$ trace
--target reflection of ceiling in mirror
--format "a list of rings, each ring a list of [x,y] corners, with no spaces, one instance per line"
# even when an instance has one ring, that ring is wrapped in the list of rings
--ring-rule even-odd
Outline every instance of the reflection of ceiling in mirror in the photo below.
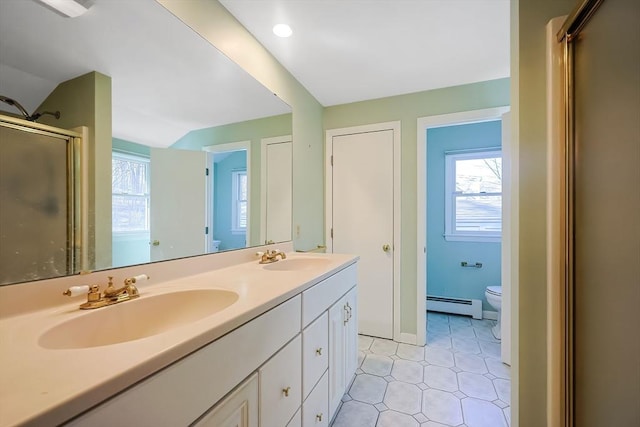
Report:
[[[240,68],[153,0],[119,1],[96,1],[86,14],[76,18],[64,18],[34,1],[2,0],[0,4],[0,94],[18,100],[31,114],[58,84],[91,71],[97,71],[112,77],[113,121],[113,137],[158,147],[167,147],[190,131],[290,112],[290,108]],[[13,107],[2,104],[0,110],[17,113]]]

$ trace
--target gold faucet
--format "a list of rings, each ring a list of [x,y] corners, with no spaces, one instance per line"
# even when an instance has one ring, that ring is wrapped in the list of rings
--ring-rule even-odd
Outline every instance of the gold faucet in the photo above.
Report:
[[[278,261],[277,257],[280,255],[281,259],[286,259],[286,255],[284,252],[277,250],[266,250],[261,256],[260,264],[267,264],[272,263]]]
[[[63,294],[67,296],[77,296],[86,292],[88,301],[80,305],[80,309],[94,309],[118,303],[139,297],[139,291],[135,285],[136,281],[150,279],[147,275],[143,274],[125,279],[123,287],[116,289],[113,285],[113,277],[109,276],[107,288],[101,293],[98,285],[85,285],[72,287],[66,290]]]

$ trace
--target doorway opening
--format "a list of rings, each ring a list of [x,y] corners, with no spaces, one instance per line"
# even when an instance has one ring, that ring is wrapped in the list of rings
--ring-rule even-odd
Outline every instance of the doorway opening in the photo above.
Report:
[[[510,262],[512,217],[510,180],[512,176],[511,148],[508,142],[508,107],[501,107],[420,118],[417,124],[417,287],[417,337],[419,345],[427,343],[427,305],[443,311],[454,312],[464,306],[456,300],[476,300],[475,309],[466,314],[481,318],[496,312],[483,300],[486,286],[502,284],[502,333],[501,356],[504,363],[510,363],[510,279]],[[461,166],[484,166],[486,170],[474,174],[460,174]],[[448,301],[427,300],[427,291],[437,297],[450,297]],[[499,195],[488,181],[499,181],[503,184]],[[469,214],[469,207],[484,205],[477,215]],[[442,142],[452,136],[458,143],[442,147]],[[502,162],[499,169],[496,151],[502,149]],[[456,189],[466,180],[469,185],[466,191]],[[449,173],[450,195],[446,197],[447,172]],[[496,202],[502,206],[502,214],[495,215]],[[464,248],[459,248],[460,240],[472,240]],[[474,284],[469,298],[459,298],[469,292],[469,283]],[[497,221],[501,222],[501,235],[495,231]],[[480,249],[483,260],[474,255]],[[474,160],[467,165],[461,164],[467,160]],[[483,261],[489,255],[491,262]],[[490,245],[482,250],[481,245]]]
[[[213,160],[209,180],[211,191],[208,192],[208,204],[210,211],[210,228],[207,241],[212,252],[231,250],[247,247],[250,241],[250,210],[251,190],[250,141],[220,144],[203,147],[204,150],[213,154]]]

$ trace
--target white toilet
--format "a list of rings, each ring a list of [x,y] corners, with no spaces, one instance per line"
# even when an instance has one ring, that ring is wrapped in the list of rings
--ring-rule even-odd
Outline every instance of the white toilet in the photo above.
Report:
[[[501,339],[501,322],[500,324],[501,312],[502,286],[486,286],[485,296],[488,302],[498,313],[498,317],[496,325],[492,329],[492,333],[497,339]]]

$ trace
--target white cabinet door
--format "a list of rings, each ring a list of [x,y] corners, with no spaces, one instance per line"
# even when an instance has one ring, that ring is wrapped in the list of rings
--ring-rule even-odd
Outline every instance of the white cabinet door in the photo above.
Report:
[[[345,297],[345,304],[347,308],[347,319],[345,335],[345,387],[349,385],[354,375],[357,368],[358,358],[358,327],[357,304],[357,288],[354,287]]]
[[[326,313],[317,319],[303,331],[302,337],[303,341],[303,399],[306,399],[311,391],[328,367],[328,314]]]
[[[289,422],[286,427],[302,427],[302,412],[301,408],[300,408]]]
[[[328,372],[325,372],[321,379],[303,404],[302,416],[303,420],[302,425],[304,427],[327,427],[329,422],[328,403]]]
[[[301,405],[302,397],[301,377],[302,370],[301,338],[299,334],[286,346],[264,365],[259,369],[260,381],[260,413],[261,427],[281,427],[287,424]]]
[[[357,288],[353,287],[350,291],[332,306],[329,311],[329,416],[333,417],[348,386],[356,370],[358,353],[357,344],[358,325],[357,314]]]
[[[332,418],[338,407],[346,387],[345,380],[345,360],[344,356],[345,348],[345,327],[347,315],[344,301],[342,298],[330,308],[329,313],[329,410],[330,418]]]
[[[258,374],[254,374],[235,390],[226,398],[207,413],[198,421],[194,425],[194,427],[258,427]]]

